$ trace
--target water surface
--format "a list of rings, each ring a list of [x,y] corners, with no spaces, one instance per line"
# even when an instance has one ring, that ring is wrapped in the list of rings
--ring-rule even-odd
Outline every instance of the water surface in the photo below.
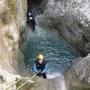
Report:
[[[26,41],[24,45],[24,49],[25,63],[27,68],[31,68],[32,64],[39,52],[43,52],[45,56],[45,60],[49,61],[48,62],[49,69],[48,70],[48,74],[56,74],[63,73],[72,65],[72,61],[76,59],[75,58],[79,57],[79,53],[68,43],[59,35],[57,31],[54,31],[46,30],[37,26],[35,31],[34,32],[30,32],[28,35],[28,39]]]

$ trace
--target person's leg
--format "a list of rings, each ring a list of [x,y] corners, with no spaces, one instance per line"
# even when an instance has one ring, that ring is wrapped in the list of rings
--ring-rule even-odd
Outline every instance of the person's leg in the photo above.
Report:
[[[45,80],[47,78],[46,73],[43,73],[42,75]]]
[[[32,28],[33,32],[35,29],[35,25],[33,23]]]

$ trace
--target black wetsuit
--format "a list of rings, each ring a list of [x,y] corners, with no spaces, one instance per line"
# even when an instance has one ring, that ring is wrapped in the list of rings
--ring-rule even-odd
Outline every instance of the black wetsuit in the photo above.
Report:
[[[34,17],[31,15],[30,17],[28,14],[27,19],[27,25],[28,23],[34,32],[35,28],[36,23]],[[32,19],[30,19],[31,16]]]
[[[36,26],[35,19],[33,17],[30,21],[30,25],[33,31],[35,30],[35,24]]]
[[[35,61],[36,68],[38,71],[42,71],[40,72],[36,75],[40,76],[44,76],[42,77],[46,79],[47,77],[45,72],[43,73],[41,72],[44,70],[47,63],[45,60],[40,64],[38,60]]]

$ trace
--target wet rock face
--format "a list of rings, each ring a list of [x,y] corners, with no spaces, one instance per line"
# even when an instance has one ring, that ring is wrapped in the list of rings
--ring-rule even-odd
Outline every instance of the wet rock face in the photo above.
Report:
[[[35,17],[38,15],[42,14],[44,11],[46,4],[46,2],[49,0],[27,0],[28,8],[28,12],[32,12],[32,15]],[[28,14],[28,13],[27,12],[27,14]]]
[[[19,32],[20,34],[20,29],[21,27],[25,27],[25,25],[26,21],[25,23],[26,18],[25,20],[26,8],[26,0],[17,0],[19,1],[13,0],[0,0],[0,63],[2,66],[3,67],[7,70],[15,73],[16,72],[21,72],[19,71],[24,70],[24,67],[23,56],[19,48],[20,35]]]
[[[77,74],[80,80],[85,80],[85,81],[90,83],[90,54],[88,54],[88,56],[84,58],[80,58],[78,61],[73,67],[75,70],[75,71]]]
[[[65,79],[68,89],[69,90],[90,90],[90,54],[88,54],[88,56],[84,58],[78,58],[80,59],[76,60],[76,63],[75,61],[71,69],[70,67],[70,71],[69,69],[65,74]]]
[[[86,54],[90,52],[90,46],[89,48],[90,40],[90,31],[89,29],[90,25],[89,21],[90,23],[90,1],[88,0],[47,0],[49,1],[45,0],[43,2],[47,1],[44,7],[46,8],[43,9],[44,13],[43,14],[36,17],[37,23],[42,26],[55,29],[59,31],[60,33],[66,40],[77,48],[81,54],[83,56],[88,55]],[[42,4],[43,6],[43,3]]]

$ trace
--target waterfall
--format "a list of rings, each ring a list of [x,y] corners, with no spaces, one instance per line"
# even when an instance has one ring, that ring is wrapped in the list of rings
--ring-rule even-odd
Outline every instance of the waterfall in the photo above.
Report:
[[[67,90],[67,88],[64,77],[61,73],[58,77],[54,78],[54,81],[53,81],[55,85],[52,86],[56,87],[55,90]],[[57,76],[57,75],[56,74],[56,76]]]

